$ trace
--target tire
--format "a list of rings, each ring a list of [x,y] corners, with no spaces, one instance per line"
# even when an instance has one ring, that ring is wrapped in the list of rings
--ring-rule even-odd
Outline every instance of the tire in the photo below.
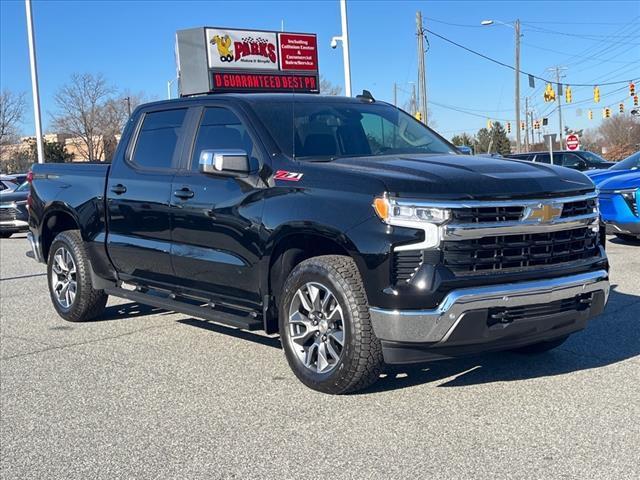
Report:
[[[542,342],[537,343],[518,348],[513,350],[514,352],[522,354],[540,354],[549,351],[558,347],[564,343],[569,337],[568,335],[553,340]]]
[[[367,298],[359,272],[353,260],[345,256],[332,255],[316,257],[303,261],[292,270],[283,287],[280,304],[279,327],[283,347],[289,365],[298,379],[307,386],[318,391],[331,394],[342,394],[354,392],[365,388],[377,381],[382,370],[383,360],[381,345],[372,328]]]
[[[59,315],[64,319],[71,322],[82,322],[91,320],[100,315],[104,310],[108,297],[103,290],[94,289],[91,281],[90,264],[83,241],[78,230],[69,230],[58,234],[51,245],[47,266],[47,275],[50,294],[53,305]],[[65,280],[67,286],[64,290]]]

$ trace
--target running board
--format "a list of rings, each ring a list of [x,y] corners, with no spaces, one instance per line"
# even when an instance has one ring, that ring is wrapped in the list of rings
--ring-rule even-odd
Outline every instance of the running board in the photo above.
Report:
[[[107,294],[137,302],[141,304],[147,305],[193,316],[240,329],[252,331],[263,329],[264,326],[262,320],[253,317],[249,315],[243,316],[220,311],[205,305],[201,306],[184,302],[167,297],[138,291],[133,291],[120,288],[111,287],[104,290]]]

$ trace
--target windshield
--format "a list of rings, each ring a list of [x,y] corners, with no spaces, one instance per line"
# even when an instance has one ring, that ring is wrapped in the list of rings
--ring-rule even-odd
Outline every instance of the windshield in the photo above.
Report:
[[[593,153],[588,151],[583,151],[581,152],[580,152],[582,157],[591,163],[608,163],[606,160],[596,154]]]
[[[29,189],[29,185],[30,185],[28,181],[24,181],[15,191],[17,192],[22,191],[28,191]]]
[[[284,154],[299,159],[326,161],[348,156],[370,156],[392,154],[423,154],[436,153],[459,154],[454,147],[408,114],[387,104],[378,104],[343,102],[285,102],[275,101],[254,103],[253,108]]]
[[[639,151],[623,160],[618,163],[610,168],[610,170],[634,170],[640,168],[640,151]]]

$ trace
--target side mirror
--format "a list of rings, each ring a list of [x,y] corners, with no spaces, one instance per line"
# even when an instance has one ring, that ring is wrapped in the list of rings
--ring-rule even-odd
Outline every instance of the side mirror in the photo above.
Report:
[[[199,170],[203,173],[227,176],[244,176],[249,174],[250,170],[249,158],[247,154],[244,150],[228,149],[220,149],[218,150],[202,150],[199,157]]]

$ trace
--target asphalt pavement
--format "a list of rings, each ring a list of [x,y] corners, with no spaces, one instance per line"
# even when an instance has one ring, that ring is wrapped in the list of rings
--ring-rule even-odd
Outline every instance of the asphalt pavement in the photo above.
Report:
[[[347,396],[328,396],[305,388],[288,368],[277,338],[243,332],[186,316],[111,298],[102,320],[78,325],[59,319],[50,303],[44,266],[24,256],[28,248],[24,234],[0,241],[0,470],[2,478],[91,479],[338,478],[408,478],[621,479],[640,477],[640,246],[610,241],[612,294],[605,313],[555,351],[532,357],[500,353],[395,370],[366,392]]]

